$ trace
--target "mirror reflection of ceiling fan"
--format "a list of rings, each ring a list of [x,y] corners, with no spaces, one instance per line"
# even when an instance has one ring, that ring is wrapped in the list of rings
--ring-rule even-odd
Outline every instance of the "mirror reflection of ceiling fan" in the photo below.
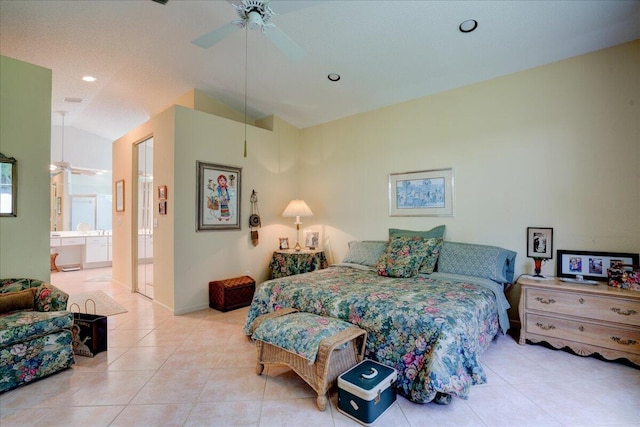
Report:
[[[192,43],[203,48],[209,48],[223,40],[237,30],[247,28],[252,30],[260,29],[265,36],[280,50],[291,60],[301,60],[305,55],[305,51],[298,45],[277,26],[270,22],[273,17],[277,15],[271,8],[271,0],[243,0],[238,4],[230,3],[236,10],[239,18],[193,40]],[[287,9],[283,14],[308,6],[307,2],[280,1],[281,9]]]
[[[61,161],[54,161],[51,163],[50,170],[52,174],[59,172],[69,172],[73,174],[79,174],[88,175],[92,176],[96,174],[96,171],[90,169],[84,168],[73,167],[70,163],[64,160],[65,138],[65,121],[66,111],[57,111],[62,117],[62,137],[61,146],[62,150]]]

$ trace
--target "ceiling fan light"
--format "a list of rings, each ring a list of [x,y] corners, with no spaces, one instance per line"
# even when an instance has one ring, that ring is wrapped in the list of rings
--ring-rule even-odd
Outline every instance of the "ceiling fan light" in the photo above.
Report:
[[[263,21],[262,17],[259,12],[258,12],[254,10],[254,11],[249,12],[247,16],[247,24],[249,28],[249,29],[253,30],[261,28],[263,25]]]

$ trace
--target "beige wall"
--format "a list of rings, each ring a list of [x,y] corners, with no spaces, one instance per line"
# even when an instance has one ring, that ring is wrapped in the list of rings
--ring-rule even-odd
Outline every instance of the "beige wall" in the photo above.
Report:
[[[245,127],[242,123],[180,106],[174,106],[164,111],[114,143],[114,182],[128,176],[126,188],[131,189],[133,145],[153,134],[154,140],[154,187],[167,184],[168,196],[168,213],[163,216],[153,213],[158,225],[154,230],[154,300],[180,314],[208,307],[208,281],[248,274],[260,282],[267,278],[269,261],[272,253],[278,247],[278,237],[295,237],[292,222],[280,216],[298,184],[295,178],[297,170],[299,131],[277,118],[264,120],[274,127],[273,131],[247,126],[248,157],[243,157]],[[196,161],[241,167],[241,230],[213,231],[196,232]],[[132,192],[125,191],[127,208],[124,213],[114,213],[113,235],[114,245],[113,278],[128,287],[132,285],[132,263],[130,242],[136,235],[131,216],[133,212],[129,207],[135,205]],[[260,212],[264,226],[259,230],[260,244],[254,247],[249,236],[248,218],[251,208],[249,198],[254,188],[258,194]]]
[[[448,240],[498,245],[518,252],[516,274],[533,273],[532,261],[526,257],[526,228],[530,226],[554,227],[554,249],[640,252],[640,40],[627,44],[447,92],[302,130],[300,179],[309,203],[324,229],[324,239],[335,261],[345,256],[348,241],[355,239],[386,239],[389,227],[425,230],[446,223]],[[388,217],[388,173],[417,171],[444,167],[455,168],[455,217]],[[555,275],[555,259],[543,267],[543,274]],[[516,307],[519,289],[510,295],[512,306]],[[513,308],[509,317],[517,318]]]
[[[50,70],[0,55],[0,150],[5,156],[17,158],[18,164],[18,196],[17,217],[0,217],[0,278],[19,277],[28,277],[46,281],[50,280],[49,263],[50,244],[49,239],[49,170],[51,122],[51,88],[52,74]]]
[[[329,261],[340,262],[351,239],[386,239],[388,227],[423,229],[446,223],[448,240],[498,245],[519,252],[516,274],[531,273],[532,265],[525,252],[527,226],[554,227],[554,249],[577,249],[640,252],[640,180],[638,164],[640,159],[640,116],[638,104],[640,97],[640,41],[609,49],[299,131],[276,118],[265,119],[259,124],[274,131],[248,126],[249,157],[243,158],[244,124],[183,107],[173,107],[122,139],[130,144],[153,132],[157,142],[166,126],[167,141],[155,153],[172,152],[174,159],[162,167],[154,163],[154,178],[159,179],[160,169],[168,172],[162,183],[169,187],[169,215],[160,219],[154,236],[156,299],[179,314],[201,308],[208,302],[207,281],[249,273],[259,282],[266,279],[268,262],[280,236],[295,240],[295,229],[280,215],[290,198],[305,198],[316,216],[304,220],[303,229],[320,230]],[[242,167],[242,231],[195,232],[196,160]],[[455,217],[388,217],[388,173],[454,167],[455,171]],[[250,190],[258,191],[262,216],[261,243],[256,249],[251,245],[247,225]],[[516,306],[520,291],[516,288],[509,296],[513,307],[509,317],[517,320]],[[555,275],[555,262],[544,265],[544,274]],[[131,148],[114,148],[114,157],[120,153],[131,156]]]

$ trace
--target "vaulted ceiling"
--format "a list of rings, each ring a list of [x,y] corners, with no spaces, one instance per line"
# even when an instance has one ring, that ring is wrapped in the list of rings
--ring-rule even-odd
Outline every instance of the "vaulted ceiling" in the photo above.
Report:
[[[238,30],[206,50],[191,41],[238,18],[235,8],[227,1],[171,0],[165,5],[150,0],[114,1],[0,0],[0,54],[53,69],[52,111],[67,111],[66,124],[114,140],[171,104],[178,97],[194,87],[242,112],[245,108],[252,119],[274,114],[302,128],[561,60],[640,38],[640,1],[364,1],[270,1],[276,15],[270,20],[305,52],[303,59],[291,60],[258,30]],[[460,23],[470,18],[479,22],[476,30],[467,34],[459,30]],[[92,84],[81,80],[86,74],[98,78]],[[332,83],[326,76],[338,72],[340,80]],[[65,102],[65,98],[82,98],[82,102]],[[52,114],[53,124],[59,124],[60,115]]]

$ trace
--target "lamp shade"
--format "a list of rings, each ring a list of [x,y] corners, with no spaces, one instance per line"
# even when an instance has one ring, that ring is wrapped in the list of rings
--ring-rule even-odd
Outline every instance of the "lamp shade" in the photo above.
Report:
[[[313,216],[313,213],[307,204],[303,200],[295,199],[290,202],[282,214],[283,217],[302,217]]]

